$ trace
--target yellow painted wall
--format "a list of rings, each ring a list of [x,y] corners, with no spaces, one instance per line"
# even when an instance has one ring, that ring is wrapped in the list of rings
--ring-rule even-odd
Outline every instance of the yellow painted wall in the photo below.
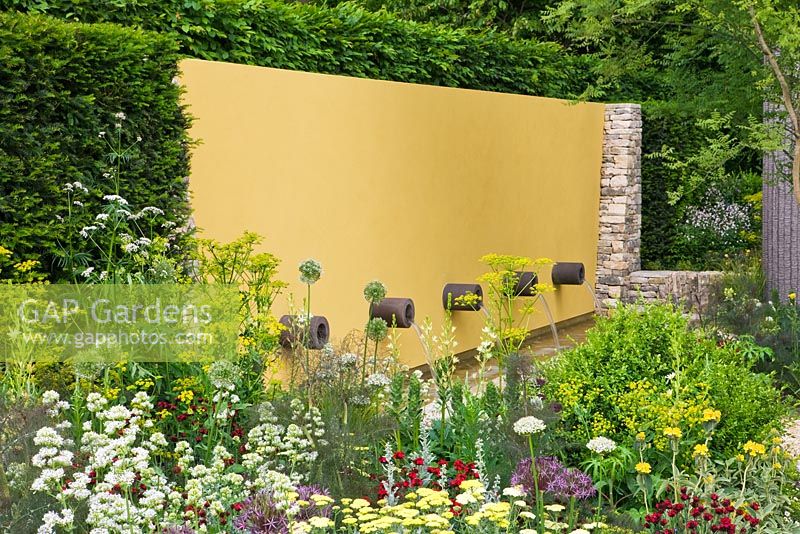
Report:
[[[601,104],[575,104],[553,99],[324,75],[187,59],[182,64],[185,100],[196,119],[190,135],[202,142],[193,152],[191,182],[195,221],[204,236],[230,241],[248,229],[266,236],[263,247],[282,259],[281,275],[301,303],[304,292],[297,278],[297,263],[312,256],[323,264],[324,276],[313,288],[313,313],[328,316],[334,337],[342,337],[365,322],[367,307],[362,295],[363,284],[376,278],[386,283],[390,296],[408,296],[415,300],[418,323],[428,314],[437,326],[442,319],[441,292],[445,282],[472,282],[484,271],[477,259],[490,252],[585,262],[588,279],[594,284],[604,108]],[[593,311],[590,295],[580,287],[567,287],[547,297],[559,321]],[[467,350],[477,345],[483,318],[478,313],[456,313],[460,349]],[[402,339],[404,362],[415,366],[425,361],[418,342],[409,331]],[[538,315],[534,327],[546,325],[543,314]],[[275,313],[285,312],[284,298]]]

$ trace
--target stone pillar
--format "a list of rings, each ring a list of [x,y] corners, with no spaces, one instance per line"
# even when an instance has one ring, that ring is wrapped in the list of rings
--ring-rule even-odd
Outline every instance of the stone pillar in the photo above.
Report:
[[[604,137],[599,220],[599,233],[596,292],[602,309],[614,308],[625,299],[629,274],[640,269],[641,223],[641,170],[642,124],[641,107],[637,104],[608,104],[605,111]]]

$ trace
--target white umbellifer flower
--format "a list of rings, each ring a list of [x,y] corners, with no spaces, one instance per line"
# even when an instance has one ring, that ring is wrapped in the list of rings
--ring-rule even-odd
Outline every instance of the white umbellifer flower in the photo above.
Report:
[[[612,452],[617,448],[617,444],[612,440],[606,437],[600,436],[594,438],[587,443],[587,448],[592,451],[598,454],[602,454]]]
[[[114,117],[119,120],[125,120],[127,117],[125,113],[120,111],[120,112],[115,113]]]
[[[53,447],[57,448],[62,446],[64,442],[64,438],[53,428],[49,427],[42,427],[37,432],[34,438],[34,444],[40,447]]]
[[[87,408],[90,412],[95,413],[100,411],[105,408],[107,404],[107,400],[100,393],[92,392],[87,395],[86,400],[86,404]]]
[[[159,208],[151,206],[149,206],[142,208],[143,209],[139,212],[141,216],[142,215],[150,214],[155,215],[162,215],[165,213]]]
[[[94,267],[89,266],[88,268],[81,272],[81,276],[85,278],[89,278],[93,272],[94,271]]]
[[[545,423],[541,420],[532,416],[528,416],[520,419],[514,423],[513,428],[516,433],[522,435],[528,435],[540,433],[546,429]]]
[[[105,200],[109,202],[115,202],[121,205],[128,205],[128,201],[124,198],[119,195],[104,195],[103,200]]]
[[[503,490],[503,495],[510,497],[523,497],[526,495],[526,491],[524,490],[522,485],[515,485],[517,486],[508,487]]]
[[[42,402],[46,405],[50,405],[54,404],[60,400],[60,396],[57,392],[52,390],[47,390],[42,396]]]
[[[374,387],[383,387],[387,386],[391,384],[391,379],[382,373],[373,373],[367,377],[365,381],[367,385]]]

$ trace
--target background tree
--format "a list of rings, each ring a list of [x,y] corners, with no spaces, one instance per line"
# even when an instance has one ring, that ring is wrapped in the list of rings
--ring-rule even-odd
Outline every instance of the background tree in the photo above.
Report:
[[[768,291],[775,293],[782,299],[786,299],[788,294],[800,288],[800,7],[795,0],[701,0],[690,3],[699,7],[703,22],[719,34],[745,37],[750,48],[763,57],[760,86],[764,91],[764,122],[773,130],[762,137],[764,153],[763,196],[763,263]]]

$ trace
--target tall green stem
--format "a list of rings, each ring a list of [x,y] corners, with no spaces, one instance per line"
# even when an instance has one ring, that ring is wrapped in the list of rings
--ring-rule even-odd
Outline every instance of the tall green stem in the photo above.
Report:
[[[311,291],[311,285],[307,283],[306,312],[305,337],[303,345],[305,350],[306,368],[307,379],[310,372],[310,355],[308,345],[310,341],[311,335],[310,313]]]
[[[374,304],[370,303],[369,308],[368,320],[365,327],[364,338],[364,344],[362,360],[361,379],[361,383],[362,387],[363,387],[366,376],[367,357],[368,343],[368,331],[369,323],[372,318],[373,305]]]
[[[538,469],[536,463],[536,458],[533,434],[529,434],[529,445],[531,460],[531,472],[533,478],[536,502],[536,508],[537,512],[536,517],[538,525],[538,532],[543,532],[544,526],[544,516],[543,493],[540,491],[538,477]]]

